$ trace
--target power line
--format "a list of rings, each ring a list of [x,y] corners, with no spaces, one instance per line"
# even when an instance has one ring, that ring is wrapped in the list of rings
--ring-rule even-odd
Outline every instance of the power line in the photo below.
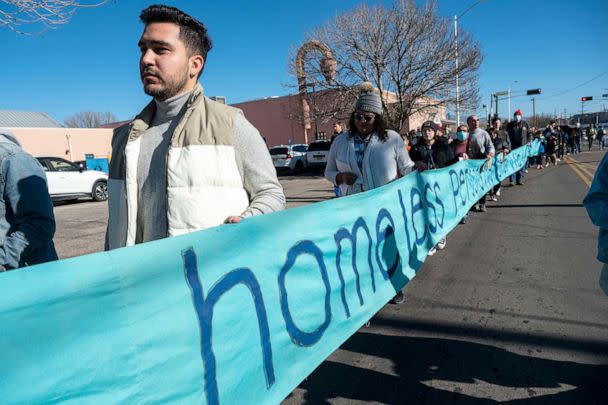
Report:
[[[586,85],[586,84],[590,83],[607,74],[608,72],[608,71],[604,71],[604,72],[576,86],[566,90],[559,92],[555,94],[546,96],[541,98],[538,98],[537,101],[542,101],[560,96],[575,90]],[[511,99],[524,97],[528,96],[526,94],[522,94],[522,95],[513,96],[512,94]],[[504,100],[507,98],[499,98],[499,100]]]

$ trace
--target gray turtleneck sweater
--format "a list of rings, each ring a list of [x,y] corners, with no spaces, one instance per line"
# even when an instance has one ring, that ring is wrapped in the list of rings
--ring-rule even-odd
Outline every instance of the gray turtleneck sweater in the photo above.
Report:
[[[155,100],[156,106],[156,112],[150,126],[141,136],[141,144],[137,170],[138,199],[136,243],[140,243],[165,238],[167,234],[167,156],[172,133],[178,123],[191,92],[186,92],[163,101]]]
[[[162,102],[155,100],[157,109],[150,126],[142,135],[137,171],[138,199],[136,243],[140,243],[165,238],[167,234],[167,157],[172,135],[184,112],[191,92],[186,92]],[[243,179],[243,185],[250,197],[250,205],[244,213],[234,213],[235,216],[247,217],[282,210],[285,203],[285,198],[266,147],[261,137],[255,129],[246,119],[243,114],[236,114],[234,126],[234,146],[237,165]]]

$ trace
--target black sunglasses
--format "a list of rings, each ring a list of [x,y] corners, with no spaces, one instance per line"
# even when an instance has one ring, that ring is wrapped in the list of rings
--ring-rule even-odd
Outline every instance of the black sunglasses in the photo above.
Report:
[[[375,119],[375,115],[365,115],[358,113],[355,112],[354,114],[354,118],[359,121],[363,121],[370,122],[374,120]]]

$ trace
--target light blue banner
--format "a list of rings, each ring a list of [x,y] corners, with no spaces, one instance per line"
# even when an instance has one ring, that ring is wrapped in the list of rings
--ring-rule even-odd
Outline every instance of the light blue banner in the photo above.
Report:
[[[384,187],[361,194],[245,220],[241,224],[225,226],[114,251],[89,255],[0,274],[0,391],[3,403],[26,404],[65,402],[81,403],[161,403],[254,404],[279,403],[314,369],[379,310],[415,275],[430,248],[456,226],[463,215],[492,185],[523,166],[528,156],[538,153],[538,144],[513,151],[502,164],[496,157],[488,170],[481,161],[464,161],[444,169],[411,174]]]

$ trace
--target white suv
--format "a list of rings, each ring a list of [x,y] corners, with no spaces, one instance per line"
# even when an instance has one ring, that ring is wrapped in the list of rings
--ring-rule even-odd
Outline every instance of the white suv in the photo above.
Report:
[[[91,197],[95,201],[104,201],[108,199],[107,183],[108,175],[104,172],[93,170],[87,171],[78,166],[73,163],[61,158],[55,157],[39,157],[37,158],[46,174],[49,193],[53,200],[75,200],[81,197]]]
[[[295,144],[293,145],[278,145],[270,148],[269,152],[273,161],[274,167],[278,170],[285,169],[289,169],[295,174],[301,173],[307,166],[306,158],[307,144]]]
[[[306,155],[307,165],[312,168],[324,169],[327,163],[327,156],[329,153],[331,142],[324,140],[319,140],[311,143],[308,147]]]

